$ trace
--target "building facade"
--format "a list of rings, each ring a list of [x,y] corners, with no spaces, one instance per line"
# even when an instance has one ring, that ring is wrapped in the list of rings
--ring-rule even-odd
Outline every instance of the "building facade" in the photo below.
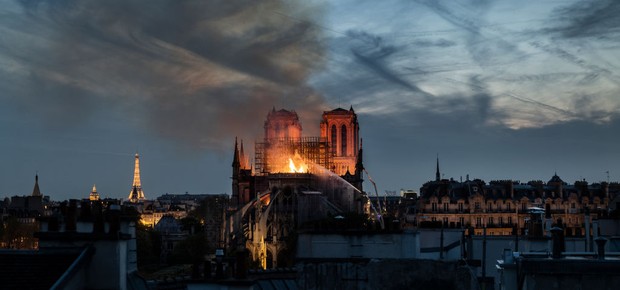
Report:
[[[483,234],[484,229],[488,235],[542,234],[543,228],[534,225],[533,214],[547,215],[554,222],[561,220],[564,225],[567,236],[580,236],[585,234],[585,223],[607,215],[610,201],[620,194],[620,184],[604,182],[590,184],[585,181],[578,181],[571,184],[566,183],[556,173],[548,182],[532,181],[526,183],[510,180],[498,180],[487,183],[479,179],[460,181],[440,179],[438,172],[436,180],[428,182],[421,187],[415,223],[421,227],[472,228],[476,234]]]

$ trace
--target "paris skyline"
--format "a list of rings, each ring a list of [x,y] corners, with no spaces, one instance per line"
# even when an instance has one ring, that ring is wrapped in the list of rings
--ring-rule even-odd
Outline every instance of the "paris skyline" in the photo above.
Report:
[[[247,149],[262,135],[262,125],[271,107],[298,111],[305,136],[317,136],[321,111],[353,106],[359,118],[365,165],[382,194],[385,190],[418,189],[425,182],[434,179],[437,154],[443,178],[465,178],[531,180],[549,180],[555,172],[568,183],[583,179],[593,182],[620,180],[619,120],[620,94],[620,18],[620,4],[613,1],[519,1],[389,1],[379,4],[369,1],[270,1],[230,1],[226,6],[218,2],[160,1],[146,7],[139,1],[7,1],[0,9],[0,142],[0,197],[30,194],[37,171],[42,192],[56,200],[86,197],[94,183],[103,197],[126,198],[132,186],[134,154],[140,153],[142,183],[147,199],[166,193],[230,193],[230,170],[235,136],[244,140]]]

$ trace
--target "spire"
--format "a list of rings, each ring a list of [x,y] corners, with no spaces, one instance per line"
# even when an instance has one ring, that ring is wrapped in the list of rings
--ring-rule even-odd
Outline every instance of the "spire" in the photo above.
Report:
[[[356,174],[360,174],[358,175],[361,176],[361,172],[364,170],[363,161],[363,139],[360,138],[360,145],[357,156],[356,164],[355,166]]]
[[[139,155],[137,152],[135,156],[134,179],[133,180],[132,188],[129,195],[128,199],[132,202],[136,202],[140,200],[144,200],[145,198],[141,185],[140,169],[139,164]]]
[[[38,173],[36,173],[35,178],[35,183],[34,188],[32,194],[32,196],[40,196],[42,195],[39,188],[38,181]]]
[[[239,158],[240,158],[240,168],[243,169],[248,169],[248,161],[244,152],[243,140],[241,138]]]
[[[237,138],[235,138],[235,143],[234,154],[232,166],[235,168],[239,168],[240,166],[240,158],[239,154]]]
[[[93,193],[97,193],[96,184],[94,184],[91,191]]]
[[[437,154],[436,165],[436,181],[440,181],[441,178],[439,166],[439,161],[438,156]]]
[[[354,112],[354,110],[351,104],[350,109],[349,111]]]

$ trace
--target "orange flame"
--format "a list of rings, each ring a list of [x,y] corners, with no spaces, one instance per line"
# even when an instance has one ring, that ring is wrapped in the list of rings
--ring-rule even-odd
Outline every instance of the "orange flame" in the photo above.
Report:
[[[292,158],[289,158],[289,169],[291,173],[304,173],[308,171],[308,168],[306,164],[302,162],[299,166],[296,166]],[[297,154],[296,157],[298,156]],[[301,159],[300,157],[299,159]]]

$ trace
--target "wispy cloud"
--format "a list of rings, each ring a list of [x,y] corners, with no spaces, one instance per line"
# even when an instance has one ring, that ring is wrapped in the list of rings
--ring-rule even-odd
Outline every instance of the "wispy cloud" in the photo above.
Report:
[[[333,36],[329,52],[338,62],[328,61],[324,72],[316,78],[317,86],[329,96],[346,99],[361,106],[360,110],[373,114],[397,114],[401,117],[418,114],[422,111],[434,112],[437,118],[445,118],[455,114],[470,118],[462,121],[517,129],[545,126],[579,120],[603,122],[612,118],[620,105],[620,100],[614,98],[620,91],[617,54],[604,36],[614,35],[615,24],[597,29],[598,37],[585,43],[576,43],[565,37],[557,37],[560,28],[569,29],[565,20],[577,14],[594,29],[611,21],[603,13],[601,21],[595,20],[597,11],[606,7],[613,11],[617,5],[606,0],[589,6],[585,2],[565,3],[539,3],[535,1],[520,4],[510,1],[429,1],[421,0],[407,5],[396,5],[390,10],[386,4],[378,8],[386,17],[372,19],[344,37]],[[359,10],[373,10],[376,5],[361,1]],[[391,15],[407,15],[411,20],[409,25],[403,25],[403,18],[392,19]],[[341,15],[334,22],[333,30],[338,30],[338,22],[350,23]],[[349,50],[354,56],[346,61]],[[588,6],[587,12],[577,7]]]
[[[620,19],[618,16],[620,13],[620,2],[613,0],[600,0],[596,1],[579,1],[571,5],[560,7],[555,11],[555,20],[559,21],[558,26],[549,30],[559,32],[562,36],[570,38],[577,38],[581,37],[590,38],[599,38],[618,41],[617,35],[620,34]]]
[[[236,135],[254,136],[261,128],[248,128],[247,123],[262,119],[272,106],[294,107],[301,111],[309,111],[303,116],[314,116],[325,107],[323,98],[306,83],[310,73],[322,67],[324,48],[322,31],[312,27],[320,17],[321,9],[275,0],[253,1],[181,1],[163,0],[146,3],[137,0],[87,1],[68,0],[64,1],[24,0],[1,10],[0,30],[4,32],[0,56],[0,62],[13,63],[0,69],[1,78],[16,80],[3,84],[13,92],[11,97],[25,109],[43,114],[50,125],[75,123],[88,116],[91,111],[109,107],[120,108],[154,132],[196,146],[217,146]],[[295,21],[282,17],[283,13],[297,16]]]

